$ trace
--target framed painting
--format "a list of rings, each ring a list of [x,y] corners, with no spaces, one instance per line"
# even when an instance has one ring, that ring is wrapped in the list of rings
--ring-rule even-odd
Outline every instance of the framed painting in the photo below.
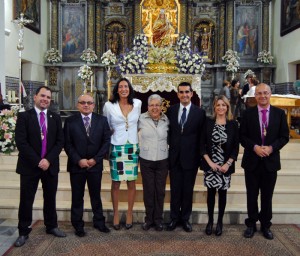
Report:
[[[254,1],[250,3],[246,3],[239,1],[235,1],[234,37],[234,43],[235,51],[237,51],[238,55],[241,59],[254,59],[256,60],[258,52],[261,50],[262,34],[261,25],[262,27],[262,6],[261,1]]]
[[[33,0],[29,1],[25,0],[13,0],[13,18],[16,19],[20,17],[20,13],[23,13],[25,18],[33,20],[33,22],[29,24],[28,24],[24,26],[28,28],[39,34],[40,34],[41,30],[41,0]]]
[[[283,36],[292,31],[300,27],[300,0],[281,0],[281,28],[280,35]]]
[[[85,16],[86,10],[86,4],[73,4],[61,3],[60,7],[61,13],[60,18],[61,16],[60,29],[60,42],[62,53],[62,62],[78,62],[82,61],[80,58],[84,49],[86,48],[86,14]]]

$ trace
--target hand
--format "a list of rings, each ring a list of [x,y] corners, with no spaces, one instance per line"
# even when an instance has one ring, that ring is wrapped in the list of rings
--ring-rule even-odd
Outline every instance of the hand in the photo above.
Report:
[[[38,167],[40,168],[44,171],[48,170],[48,169],[50,165],[50,162],[46,159],[44,158],[39,162]]]
[[[89,168],[89,164],[87,159],[81,159],[78,163],[81,168]]]
[[[269,148],[271,146],[260,146],[256,145],[254,149],[255,153],[260,157],[265,157],[269,156],[269,155],[271,152]]]
[[[212,162],[209,166],[210,166],[213,171],[216,171],[221,170],[221,166],[217,164]]]
[[[88,165],[89,163],[89,167],[87,168],[90,168],[94,166],[95,164],[96,166],[96,161],[92,158],[88,160],[87,161]]]
[[[221,173],[226,173],[228,171],[229,167],[230,166],[226,163],[224,164],[223,165],[219,171],[223,172]]]

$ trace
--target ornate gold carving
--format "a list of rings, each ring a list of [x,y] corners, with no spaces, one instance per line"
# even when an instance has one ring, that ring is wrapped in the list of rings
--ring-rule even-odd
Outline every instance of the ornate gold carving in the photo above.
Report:
[[[228,2],[227,11],[228,9],[227,20],[227,50],[229,49],[233,49],[233,19],[234,21],[233,12],[233,0],[232,2]]]
[[[165,113],[166,113],[167,110],[170,106],[170,101],[165,99],[164,97],[162,100],[162,112]]]
[[[94,49],[94,10],[94,2],[93,0],[89,0],[88,3],[88,21],[87,26],[88,38],[87,42],[88,48]]]
[[[142,32],[141,23],[141,17],[140,13],[141,13],[140,7],[140,3],[139,2],[141,1],[135,1],[134,11],[134,15],[135,27],[133,38],[134,36],[135,35],[140,34]],[[130,33],[131,35],[133,31],[132,30],[130,26],[131,33]],[[130,15],[132,20],[132,13]]]
[[[101,4],[100,2],[96,2],[96,8],[95,12],[96,20],[96,28],[95,35],[96,40],[95,51],[97,55],[97,56],[101,56],[102,51],[101,50],[101,32],[102,28],[101,23]]]
[[[149,73],[178,73],[178,69],[175,64],[171,64],[159,63],[151,64],[149,63],[146,68],[146,72]]]
[[[51,17],[51,25],[52,23],[51,30],[51,48],[59,49],[58,48],[58,5],[57,0],[53,0],[52,2]]]
[[[49,70],[49,86],[56,86],[57,84],[57,78],[58,72],[58,68],[52,67]]]
[[[219,39],[218,50],[215,52],[218,52],[218,61],[221,61],[222,59],[222,57],[225,53],[224,44],[225,46],[225,37],[224,33],[225,29],[225,22],[220,22],[219,33]],[[224,21],[225,19],[225,6],[226,5],[222,4],[220,6],[220,20]],[[217,45],[216,48],[214,49],[217,49]]]
[[[269,2],[265,3],[264,2],[263,9],[263,23],[262,40],[262,49],[264,50],[268,50],[269,44]]]

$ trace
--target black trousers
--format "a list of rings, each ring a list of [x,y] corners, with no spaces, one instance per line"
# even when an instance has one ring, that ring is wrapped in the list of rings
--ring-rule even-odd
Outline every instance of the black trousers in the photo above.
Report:
[[[58,175],[52,175],[47,171],[40,171],[35,175],[20,175],[20,200],[18,217],[19,219],[18,227],[20,236],[24,235],[28,235],[31,231],[32,216],[33,204],[38,185],[40,179],[42,183],[44,203],[43,207],[44,223],[47,230],[50,230],[57,227],[56,199],[56,195],[58,182]]]
[[[142,176],[143,188],[144,203],[146,211],[145,222],[149,224],[155,224],[157,225],[162,223],[163,219],[163,210],[165,194],[166,181],[168,173],[168,159],[157,161],[151,161],[140,158],[140,167]]]
[[[93,214],[93,223],[95,227],[102,227],[105,223],[105,218],[103,215],[103,210],[102,203],[100,195],[101,187],[102,172],[89,172],[84,170],[80,173],[70,173],[70,177],[72,193],[71,218],[71,223],[75,229],[83,229],[84,225],[83,217],[84,203],[84,197],[85,185],[87,182]]]
[[[197,168],[193,169],[183,169],[179,163],[174,168],[170,170],[170,176],[171,198],[171,211],[170,216],[171,220],[176,221],[188,221],[192,212],[193,194],[195,182],[196,177],[198,170]]]
[[[245,224],[249,227],[255,226],[256,222],[259,220],[263,228],[268,228],[272,225],[271,221],[272,217],[272,201],[273,193],[275,186],[277,178],[277,171],[271,172],[267,171],[264,165],[264,161],[262,161],[254,171],[248,171],[245,168],[245,179],[247,191],[247,205],[248,217],[245,221]],[[259,212],[258,201],[258,197],[260,191],[261,210]]]

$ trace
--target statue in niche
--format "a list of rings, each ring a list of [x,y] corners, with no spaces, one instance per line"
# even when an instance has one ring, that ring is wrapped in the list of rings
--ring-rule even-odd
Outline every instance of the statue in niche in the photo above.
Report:
[[[203,59],[204,59],[209,62],[211,62],[213,58],[213,49],[214,41],[213,34],[214,36],[213,23],[204,22],[197,25],[197,26],[194,31],[193,44],[193,50],[196,52],[200,52],[202,55]]]
[[[211,50],[211,32],[207,32],[207,29],[208,28],[204,27],[200,36],[201,36],[201,43],[200,48],[201,46],[201,51],[203,54],[203,58],[209,58],[209,54]]]
[[[153,24],[152,31],[152,42],[153,46],[158,47],[166,47],[171,46],[173,42],[172,35],[174,34],[175,30],[171,24],[166,14],[164,9],[161,9],[157,18],[154,22]]]
[[[106,45],[107,49],[105,50],[108,50],[112,48],[113,38],[112,40],[113,36],[112,38],[112,33],[111,32],[107,32],[106,34],[107,42],[107,47]]]
[[[117,29],[114,29],[113,33],[112,34],[112,40],[111,51],[116,55],[118,55],[119,51],[119,38]]]
[[[126,35],[125,31],[121,31],[120,34],[120,53],[123,54],[125,53],[126,39]]]

